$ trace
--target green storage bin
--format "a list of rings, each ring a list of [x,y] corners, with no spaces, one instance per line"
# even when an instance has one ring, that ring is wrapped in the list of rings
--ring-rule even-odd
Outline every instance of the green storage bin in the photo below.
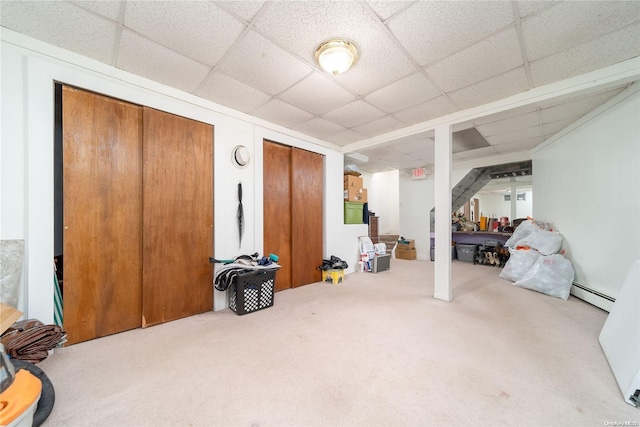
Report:
[[[344,224],[363,224],[363,208],[364,204],[360,202],[344,202]]]

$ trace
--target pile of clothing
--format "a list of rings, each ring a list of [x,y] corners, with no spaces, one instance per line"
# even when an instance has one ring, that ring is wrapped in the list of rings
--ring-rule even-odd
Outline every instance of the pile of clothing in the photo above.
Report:
[[[260,257],[258,253],[250,255],[243,255],[231,260],[225,260],[209,259],[213,263],[222,263],[223,265],[217,272],[214,279],[214,288],[220,291],[226,291],[234,282],[238,276],[253,270],[274,270],[281,267],[277,263],[278,257],[272,254],[268,257],[264,256]]]

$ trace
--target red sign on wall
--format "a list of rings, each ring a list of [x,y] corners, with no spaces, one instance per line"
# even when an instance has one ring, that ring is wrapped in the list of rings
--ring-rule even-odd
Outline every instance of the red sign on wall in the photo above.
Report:
[[[425,168],[417,168],[412,170],[412,179],[425,179],[428,177],[426,176],[430,174],[430,171]]]

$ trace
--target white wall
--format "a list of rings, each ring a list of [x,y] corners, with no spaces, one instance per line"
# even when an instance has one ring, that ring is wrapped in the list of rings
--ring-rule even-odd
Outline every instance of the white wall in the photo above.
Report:
[[[429,228],[430,216],[430,211],[434,207],[435,203],[434,178],[433,174],[428,175],[426,179],[420,180],[414,180],[409,176],[404,174],[400,177],[399,186],[400,220],[400,235],[406,238],[415,240],[416,254],[417,258],[424,260],[430,259],[429,253],[430,247],[430,232]]]
[[[262,252],[262,142],[264,138],[323,154],[325,167],[324,224],[324,257],[335,254],[346,260],[353,272],[357,263],[357,251],[341,256],[345,247],[357,248],[357,241],[343,223],[342,186],[343,157],[335,146],[204,100],[15,33],[3,29],[1,45],[2,81],[1,113],[2,129],[0,178],[2,191],[0,200],[1,218],[0,239],[25,239],[26,244],[22,299],[18,308],[25,312],[25,316],[37,318],[46,323],[53,323],[53,82],[57,81],[204,122],[214,124],[214,206],[215,210],[214,247],[212,253],[200,255],[227,258],[243,253]],[[246,227],[241,248],[239,248],[235,214],[237,203],[237,184],[243,182]],[[252,154],[251,165],[243,170],[233,167],[230,160],[231,151],[238,143],[247,146]],[[216,310],[227,306],[223,296],[216,294]]]
[[[575,282],[615,298],[633,262],[640,259],[640,105],[640,92],[631,87],[585,119],[579,120],[573,130],[567,129],[564,135],[553,139],[551,143],[533,152],[533,190],[536,200],[533,210],[534,218],[550,222],[563,236],[567,259],[571,260],[576,272]]]
[[[393,170],[391,171],[376,173],[371,176],[371,186],[368,191],[369,197],[369,209],[373,211],[379,218],[378,222],[379,234],[398,234],[400,229],[399,222],[399,170]]]

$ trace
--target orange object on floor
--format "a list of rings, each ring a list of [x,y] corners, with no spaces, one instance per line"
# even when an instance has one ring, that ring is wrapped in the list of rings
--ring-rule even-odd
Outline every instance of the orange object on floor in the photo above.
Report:
[[[42,389],[42,384],[40,380],[25,369],[20,369],[16,374],[13,383],[5,390],[0,395],[0,425],[7,426],[31,426],[38,400],[39,401]]]

